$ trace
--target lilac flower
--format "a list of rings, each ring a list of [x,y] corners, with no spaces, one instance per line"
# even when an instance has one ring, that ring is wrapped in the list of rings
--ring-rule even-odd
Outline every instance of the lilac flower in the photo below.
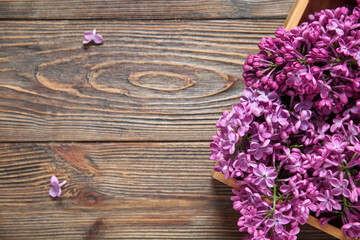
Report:
[[[219,162],[219,165],[216,165],[214,168],[215,171],[222,172],[224,175],[225,179],[228,179],[230,175],[233,170],[232,166],[229,166],[229,163],[227,161],[223,160]]]
[[[235,111],[238,115],[239,119],[242,120],[248,116],[251,116],[249,112],[249,111],[248,107],[244,106],[245,105],[241,102],[239,103],[233,107]]]
[[[101,44],[103,41],[103,37],[101,35],[97,34],[96,35],[96,30],[95,28],[92,32],[90,31],[86,31],[84,34],[84,38],[87,39],[83,41],[83,44],[87,44],[93,41],[93,42],[97,44]]]
[[[346,77],[348,76],[350,72],[349,73],[349,68],[347,66],[346,62],[342,63],[344,64],[339,64],[334,66],[331,70],[330,73],[332,77],[340,77],[341,75]]]
[[[360,222],[351,222],[342,226],[341,229],[345,234],[347,238],[354,238],[356,239],[360,237]]]
[[[325,190],[325,194],[321,193],[318,193],[316,196],[317,200],[320,201],[319,208],[321,210],[328,210],[330,213],[333,209],[337,210],[341,210],[341,206],[337,201],[333,199],[332,195],[331,195],[329,190]]]
[[[349,181],[345,179],[343,179],[343,175],[341,175],[340,180],[336,178],[332,178],[330,181],[330,184],[335,188],[330,192],[335,196],[337,196],[342,195],[348,198],[350,198],[350,194],[351,194],[349,189],[347,189],[347,187],[349,183]]]
[[[281,108],[281,106],[278,106],[275,110],[273,114],[267,116],[267,119],[266,119],[269,124],[272,123],[279,123],[283,126],[287,125],[289,122],[290,113],[286,110]]]
[[[313,104],[311,101],[302,101],[300,102],[295,104],[294,108],[295,112],[300,112],[304,110],[310,110],[312,108]]]
[[[217,121],[216,126],[216,127],[221,128],[225,128],[229,125],[229,121],[231,117],[234,114],[230,114],[228,111],[224,111],[222,117]]]
[[[340,38],[338,42],[340,46],[340,47],[335,50],[339,53],[345,54],[343,55],[347,56],[350,55],[350,51],[349,50],[352,46],[353,45],[352,42],[345,43],[344,39]]]
[[[293,164],[299,161],[301,157],[301,152],[300,150],[296,148],[290,149],[286,147],[284,147],[283,150],[285,154],[283,155],[285,156],[281,156],[281,159],[285,158],[283,159],[289,160],[290,163]]]
[[[221,142],[215,143],[216,142],[212,142],[210,145],[210,147],[213,151],[210,155],[210,159],[212,160],[216,160],[221,159],[222,155],[222,150],[221,152],[222,147]]]
[[[329,22],[329,23],[326,27],[327,29],[331,31],[335,31],[338,36],[343,36],[344,34],[343,28],[343,24],[341,23],[340,22],[340,21],[334,19]]]
[[[350,49],[349,52],[352,57],[356,60],[357,60],[357,64],[360,68],[360,51],[359,47],[358,49],[352,48],[354,49]]]
[[[251,88],[246,88],[245,90],[244,88],[243,94],[243,98],[248,101],[252,101],[252,100],[256,99],[257,95],[253,89]]]
[[[266,234],[264,230],[255,230],[253,234],[253,238],[252,236],[251,240],[270,240],[270,238],[268,238],[267,239]],[[244,240],[249,240],[245,238],[244,238]]]
[[[264,111],[264,107],[257,102],[253,102],[249,103],[249,112],[255,116],[255,117],[259,117],[263,112]]]
[[[262,203],[261,195],[255,192],[252,192],[250,188],[246,187],[245,187],[239,191],[233,189],[233,193],[234,193],[237,195],[230,198],[234,201],[234,208],[238,208],[234,210],[240,210],[244,204],[251,204],[258,205]]]
[[[66,180],[59,184],[58,180],[56,176],[52,176],[50,182],[52,186],[49,191],[49,195],[54,198],[55,197],[60,197],[61,195],[61,187],[67,183],[67,181]]]
[[[330,125],[327,123],[323,124],[323,125],[318,127],[316,135],[315,135],[313,143],[316,144],[320,141],[318,140],[324,140],[326,131],[330,128]]]
[[[355,185],[353,180],[352,176],[349,176],[349,180],[351,187],[350,201],[354,203],[358,202],[358,197],[360,194],[360,188]]]
[[[325,147],[330,150],[338,153],[342,153],[347,145],[349,145],[349,142],[346,142],[343,136],[339,134],[335,134],[330,137],[331,136],[327,136],[329,135],[325,136]]]
[[[288,239],[291,240],[297,240],[297,239],[296,235],[300,232],[300,228],[296,226],[297,227],[294,227],[290,230]]]
[[[268,139],[261,144],[260,144],[257,142],[251,142],[250,147],[252,148],[248,150],[249,153],[253,155],[256,160],[259,160],[264,157],[265,154],[271,154],[273,150],[272,146],[268,145],[270,144],[270,140]]]
[[[304,131],[308,129],[309,125],[309,121],[307,121],[311,118],[312,112],[309,110],[302,110],[299,115],[297,115],[295,116],[299,119],[298,120],[295,125],[296,130],[297,129],[300,129]]]
[[[360,134],[360,128],[354,124],[353,120],[350,120],[348,126],[349,139],[351,144],[354,145],[356,145],[359,141],[358,137],[356,136]]]
[[[254,121],[253,126],[255,126],[256,130],[258,133],[257,135],[259,139],[261,142],[265,142],[266,140],[271,138],[273,135],[273,130],[267,123],[263,123],[259,124],[256,122],[255,123]]]
[[[238,154],[237,158],[238,159],[234,161],[233,166],[236,169],[240,169],[242,171],[246,171],[249,167],[250,160],[250,156],[242,152]]]
[[[305,77],[308,72],[307,71],[306,67],[302,66],[303,67],[295,68],[297,70],[293,71],[292,71],[287,74],[288,78],[286,82],[286,84],[290,87],[294,87],[292,88],[298,89],[303,86],[306,85],[306,79]]]
[[[237,144],[239,140],[239,136],[238,134],[231,130],[228,134],[228,140],[224,141],[223,146],[224,149],[229,150],[229,153],[232,154],[236,151],[235,150]]]
[[[288,165],[287,165],[284,167],[285,169],[290,171],[290,173],[294,173],[299,172],[297,173],[304,174],[305,172],[305,170],[302,165],[302,161],[300,160],[296,161],[294,164]]]
[[[268,168],[262,163],[260,163],[258,168],[254,168],[253,171],[253,172],[255,176],[254,180],[254,184],[258,185],[262,188],[270,187],[274,187],[274,180],[277,176],[277,174],[275,171],[276,169],[272,167]]]
[[[338,129],[342,127],[344,122],[345,121],[350,118],[350,115],[348,114],[343,118],[342,118],[338,115],[337,117],[333,119],[333,124],[330,129],[331,132],[333,133]]]
[[[292,193],[290,194],[294,194],[295,197],[298,197],[299,195],[299,190],[301,187],[301,183],[297,182],[296,184],[293,179],[290,179],[289,183],[287,184],[285,184],[280,187],[280,191],[286,195]]]
[[[281,234],[283,230],[283,225],[285,225],[289,223],[290,221],[288,218],[284,217],[282,213],[278,212],[276,212],[273,217],[273,219],[268,219],[266,222],[266,226],[269,227],[274,227],[276,233]]]
[[[306,29],[302,34],[302,35],[304,39],[308,39],[313,42],[315,42],[319,37],[321,32],[320,25],[314,24],[313,25]]]
[[[314,103],[316,109],[318,109],[320,114],[324,115],[328,115],[332,112],[333,100],[332,98],[327,97],[322,99],[321,100]]]
[[[243,120],[238,119],[236,120],[236,124],[239,126],[238,131],[239,132],[237,132],[240,137],[246,136],[245,135],[248,131],[250,127],[250,124],[253,120],[253,116],[251,115],[249,116],[247,116],[242,119]]]

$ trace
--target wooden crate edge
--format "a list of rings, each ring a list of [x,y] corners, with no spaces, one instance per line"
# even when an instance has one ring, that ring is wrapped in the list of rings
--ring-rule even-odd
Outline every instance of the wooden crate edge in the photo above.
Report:
[[[300,21],[302,18],[307,7],[309,3],[309,0],[296,0],[293,4],[289,14],[288,15],[285,21],[284,26],[286,30],[289,30],[294,27],[298,26]]]
[[[306,223],[332,236],[341,240],[356,240],[352,238],[350,238],[350,239],[345,236],[341,229],[338,228],[329,224],[324,225],[324,226],[320,224],[319,219],[310,215]],[[224,176],[225,175],[220,172],[215,172],[217,171],[212,170],[212,177],[217,180],[229,186],[238,190],[241,188],[236,184],[236,180],[231,178],[227,179],[226,180]]]

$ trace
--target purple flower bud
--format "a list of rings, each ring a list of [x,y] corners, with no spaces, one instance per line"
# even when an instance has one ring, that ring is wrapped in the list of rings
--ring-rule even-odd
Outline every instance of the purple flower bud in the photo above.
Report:
[[[276,65],[282,65],[285,61],[286,60],[282,57],[276,57],[275,62]]]

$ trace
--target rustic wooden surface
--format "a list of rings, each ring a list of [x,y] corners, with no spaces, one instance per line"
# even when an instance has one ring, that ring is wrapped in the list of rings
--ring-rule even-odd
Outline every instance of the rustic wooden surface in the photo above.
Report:
[[[254,1],[248,0],[163,0],[108,0],[104,1],[94,0],[0,0],[0,19],[120,19],[124,20],[147,19],[151,20],[158,19],[220,19],[229,18],[233,19],[240,18],[285,18],[291,8],[292,0],[258,0]]]
[[[241,80],[242,65],[249,53],[254,52],[261,37],[272,33],[283,21],[277,20],[264,22],[257,20],[185,21],[128,22],[72,21],[31,22],[21,21],[0,21],[0,75],[1,114],[0,141],[179,141],[209,140],[214,131],[214,123],[224,109],[230,108],[239,97],[244,86]],[[103,45],[83,48],[82,44],[83,32],[89,28],[95,28],[106,38]]]
[[[261,37],[271,35],[283,22],[291,7],[291,1],[210,0],[205,1],[91,1],[0,0],[0,239],[235,239],[245,236],[237,231],[236,223],[239,216],[232,208],[230,188],[211,178],[213,162],[209,160],[211,135],[215,132],[214,124],[221,112],[237,102],[244,86],[241,81],[242,65],[248,54],[255,53]],[[104,45],[82,47],[83,32],[95,28],[105,38]],[[60,181],[67,180],[61,198],[53,199],[48,195],[50,175],[57,175]],[[331,239],[329,236],[305,224],[298,239]]]

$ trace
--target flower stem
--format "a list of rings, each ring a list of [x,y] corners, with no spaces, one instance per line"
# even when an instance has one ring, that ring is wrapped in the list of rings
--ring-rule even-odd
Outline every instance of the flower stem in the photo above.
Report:
[[[277,185],[275,183],[273,191],[273,209],[275,212],[277,198],[276,193],[276,189]]]

